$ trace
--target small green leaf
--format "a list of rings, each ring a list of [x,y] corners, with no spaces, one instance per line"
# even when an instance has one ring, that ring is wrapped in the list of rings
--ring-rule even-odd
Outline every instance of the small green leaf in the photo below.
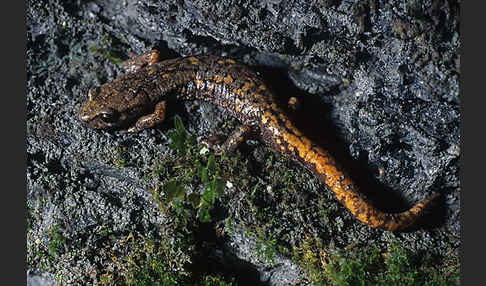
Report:
[[[201,200],[200,195],[196,193],[190,193],[187,198],[188,200],[194,208],[195,208],[199,207]]]
[[[179,116],[176,115],[174,118],[174,124],[177,131],[180,135],[184,135],[186,132],[184,128],[184,126],[182,120]]]
[[[185,192],[184,188],[182,187],[181,186],[179,182],[174,180],[175,181],[171,181],[164,185],[164,191],[169,201],[177,201],[183,199]]]
[[[206,222],[210,222],[211,220],[210,214],[209,213],[209,209],[207,207],[203,207],[199,209],[199,215],[200,221],[205,223]]]
[[[201,199],[201,204],[203,205],[207,205],[212,206],[214,202],[214,190],[210,187],[212,186],[208,185],[205,192],[202,194]]]
[[[199,154],[204,155],[209,152],[210,152],[210,149],[205,146],[203,146],[200,151]]]
[[[176,115],[174,118],[174,123],[176,130],[169,131],[167,135],[172,142],[168,144],[170,148],[176,150],[180,156],[185,156],[187,152],[189,146],[191,146],[192,142],[196,142],[195,136],[189,136],[185,129],[182,121],[180,117]]]
[[[212,187],[214,190],[217,196],[218,196],[222,195],[225,189],[225,181],[222,179],[218,177],[214,177],[212,183]]]
[[[214,154],[211,154],[209,158],[208,157],[207,169],[212,172],[216,169],[215,161],[215,157]]]
[[[201,179],[204,184],[207,184],[209,181],[208,170],[207,166],[206,168],[201,168]]]
[[[195,136],[188,136],[186,140],[186,144],[189,146],[195,146],[197,145],[197,141]]]

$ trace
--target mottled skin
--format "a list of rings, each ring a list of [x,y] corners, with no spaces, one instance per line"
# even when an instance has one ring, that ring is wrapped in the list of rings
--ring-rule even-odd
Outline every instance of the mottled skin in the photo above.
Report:
[[[88,102],[82,107],[79,117],[90,128],[115,128],[130,127],[129,131],[136,131],[152,127],[163,121],[167,98],[172,97],[183,100],[192,100],[196,99],[208,101],[223,107],[243,123],[227,141],[225,145],[227,150],[232,150],[242,141],[246,134],[253,132],[259,132],[265,142],[276,150],[288,155],[300,162],[332,190],[338,199],[356,218],[372,227],[392,231],[402,230],[412,225],[425,209],[439,195],[435,193],[406,211],[399,213],[385,213],[375,208],[359,191],[351,179],[328,152],[312,142],[299,131],[276,103],[273,93],[258,75],[247,67],[231,59],[214,56],[204,56],[180,58],[158,62],[158,51],[153,51],[129,60],[129,73],[101,86],[90,90]]]

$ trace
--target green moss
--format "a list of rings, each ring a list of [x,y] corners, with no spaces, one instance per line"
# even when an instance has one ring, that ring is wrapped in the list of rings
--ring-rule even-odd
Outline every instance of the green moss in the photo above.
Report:
[[[310,281],[316,285],[324,283],[325,277],[325,271],[323,266],[325,265],[325,258],[326,254],[323,248],[322,241],[319,239],[314,239],[307,237],[302,244],[298,248],[294,247],[294,253],[293,258],[295,262],[307,272]]]
[[[224,158],[220,155],[216,156],[212,154],[206,149],[198,147],[194,136],[188,134],[185,130],[181,119],[177,115],[174,121],[176,129],[167,134],[171,141],[169,145],[176,153],[176,157],[171,156],[164,158],[163,162],[157,162],[153,168],[152,177],[157,179],[161,178],[164,180],[162,184],[155,187],[154,192],[154,196],[160,207],[165,211],[169,211],[169,208],[177,214],[185,214],[191,216],[195,213],[201,222],[210,222],[212,219],[210,214],[218,199],[224,193],[226,182],[220,175]],[[203,191],[197,191],[198,186],[202,186]],[[193,186],[197,186],[195,191]],[[189,218],[181,218],[186,220]]]
[[[129,158],[128,152],[126,147],[122,145],[118,145],[113,152],[112,165],[118,168],[122,168],[126,167],[128,162]]]
[[[221,276],[213,274],[195,274],[187,271],[186,268],[191,262],[191,256],[194,252],[194,242],[191,235],[185,237],[176,235],[175,238],[162,237],[160,241],[156,241],[140,234],[129,234],[121,243],[121,247],[125,246],[129,248],[128,254],[122,257],[114,256],[112,257],[115,267],[110,267],[109,270],[102,274],[99,279],[99,285],[197,285],[226,286],[237,285],[234,278],[226,279]]]
[[[53,267],[54,258],[50,255],[44,250],[40,248],[34,248],[30,250],[33,252],[33,261],[31,261],[27,260],[28,264],[32,264],[39,268],[43,271],[54,273],[56,270],[54,266]]]
[[[326,249],[319,238],[307,238],[299,248],[294,248],[294,259],[308,274],[309,278],[314,285],[413,285],[454,285],[460,271],[457,267],[451,271],[445,271],[431,267],[432,261],[425,261],[418,263],[416,257],[402,248],[395,242],[391,243],[386,253],[380,253],[379,249],[373,246],[353,247],[349,249],[341,250],[330,247]]]
[[[233,280],[228,282],[223,278],[218,276],[214,276],[208,275],[210,276],[205,276],[202,280],[202,285],[207,286],[235,286],[237,285],[235,281],[234,283],[234,278]]]
[[[29,241],[29,237],[32,237],[28,234],[27,238],[28,240],[26,261],[29,266],[32,266],[41,270],[59,275],[58,270],[55,266],[59,256],[61,255],[65,248],[66,239],[63,235],[61,230],[61,226],[58,222],[55,225],[46,230],[47,236],[47,242],[44,246],[40,240],[33,245]]]
[[[274,259],[277,252],[277,239],[273,237],[268,239],[265,235],[259,235],[257,236],[256,247],[256,252],[260,257],[264,258],[267,263],[274,263]]]
[[[65,238],[62,234],[60,230],[60,224],[56,224],[48,230],[49,237],[48,252],[50,256],[54,259],[58,254],[58,252],[64,244],[66,239]]]
[[[26,207],[26,232],[28,233],[31,229],[33,220],[32,215],[32,211],[30,205],[29,207],[29,203],[27,200]]]
[[[118,65],[121,65],[123,61],[122,60],[119,56],[116,56],[121,52],[115,47],[119,45],[118,40],[115,39],[108,35],[104,35],[101,41],[100,46],[96,45],[91,46],[90,49],[91,52],[100,54],[106,59]]]
[[[453,266],[452,269],[437,269],[431,258],[428,259],[420,264],[418,257],[412,255],[394,241],[390,245],[389,250],[386,254],[384,261],[387,270],[383,273],[380,273],[377,280],[380,285],[431,285],[456,285],[456,281],[459,277],[459,268]],[[418,265],[424,265],[421,267]]]
[[[252,174],[247,158],[243,157],[238,152],[230,156],[209,153],[206,149],[198,147],[195,141],[185,132],[181,121],[170,134],[171,146],[176,154],[166,156],[154,164],[150,177],[161,182],[155,187],[154,197],[162,210],[171,214],[175,221],[185,226],[188,231],[197,223],[196,217],[201,221],[211,221],[211,210],[218,201],[236,203],[238,207],[228,207],[229,214],[225,221],[227,235],[234,235],[235,226],[243,227],[247,236],[253,237],[256,243],[255,252],[267,263],[274,263],[276,254],[293,255],[294,261],[305,270],[310,281],[315,285],[454,285],[459,273],[458,264],[447,270],[435,268],[430,261],[419,261],[416,256],[392,243],[386,253],[376,247],[363,246],[342,250],[329,246],[329,238],[320,239],[299,237],[284,237],[289,233],[281,225],[283,215],[288,217],[289,221],[299,221],[299,217],[294,217],[294,207],[306,211],[306,217],[311,219],[330,220],[339,206],[329,200],[332,194],[322,195],[316,187],[317,180],[286,157],[277,155],[270,149],[264,149],[257,169],[259,174]],[[224,182],[231,182],[236,188],[224,191]],[[290,245],[290,241],[295,241],[299,246]],[[234,201],[235,191],[240,197]],[[302,196],[301,192],[306,193],[308,197]]]
[[[191,249],[191,245],[188,240],[182,239],[170,240],[164,237],[159,243],[142,235],[134,235],[130,234],[122,243],[131,249],[127,255],[121,258],[113,255],[112,260],[116,267],[100,276],[100,285],[172,285],[181,284],[186,285],[190,279],[190,275],[184,269],[184,265],[190,262],[190,258],[185,252]]]
[[[375,270],[380,264],[379,250],[375,247],[371,247],[369,248],[360,249],[351,255],[344,255],[339,251],[331,252],[328,263],[324,263],[324,268],[327,280],[333,285],[367,285],[370,283],[375,283],[373,275]],[[392,286],[397,284],[388,284]]]
[[[169,131],[168,136],[171,141],[169,147],[173,149],[177,152],[179,156],[185,156],[188,151],[193,151],[196,146],[197,142],[195,137],[186,132],[182,121],[179,116],[175,116],[174,121],[175,130]]]

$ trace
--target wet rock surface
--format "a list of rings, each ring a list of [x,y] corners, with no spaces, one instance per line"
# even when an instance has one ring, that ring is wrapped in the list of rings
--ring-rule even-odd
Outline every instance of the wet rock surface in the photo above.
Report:
[[[254,194],[265,213],[265,232],[290,248],[298,246],[306,236],[318,237],[340,249],[353,244],[376,245],[384,249],[392,239],[408,250],[422,256],[458,257],[460,245],[460,189],[459,172],[461,116],[459,90],[459,2],[453,1],[232,1],[27,1],[27,246],[27,259],[31,285],[45,285],[37,274],[49,273],[68,285],[101,283],[102,274],[115,267],[114,257],[126,255],[125,241],[131,233],[140,233],[155,240],[171,235],[171,217],[155,203],[147,175],[153,171],[153,166],[170,153],[167,131],[174,128],[172,118],[176,113],[182,117],[187,130],[199,138],[217,133],[227,136],[238,123],[222,110],[207,103],[182,103],[169,110],[169,119],[159,128],[134,134],[110,131],[94,131],[83,127],[77,119],[77,113],[91,87],[110,81],[123,73],[118,63],[128,58],[129,52],[140,53],[157,46],[164,58],[204,54],[231,56],[253,67],[273,86],[280,101],[284,104],[294,95],[301,105],[294,115],[298,126],[311,138],[331,151],[356,180],[362,191],[384,210],[400,212],[432,192],[442,193],[441,200],[419,229],[396,234],[370,229],[352,217],[324,186],[297,164],[278,159],[272,168],[286,168],[303,180],[291,193],[281,193],[271,178],[272,166],[268,167],[267,152],[259,141],[250,142],[242,154],[247,158],[252,180],[261,182]],[[220,242],[200,242],[199,248],[215,263],[241,266],[263,285],[309,285],[305,272],[294,263],[289,255],[279,253],[272,262],[260,258],[253,249],[251,234],[235,230]],[[250,208],[239,185],[234,185],[220,199],[219,207],[227,214],[219,222],[231,217],[238,229],[261,224]],[[245,279],[233,273],[241,284]]]

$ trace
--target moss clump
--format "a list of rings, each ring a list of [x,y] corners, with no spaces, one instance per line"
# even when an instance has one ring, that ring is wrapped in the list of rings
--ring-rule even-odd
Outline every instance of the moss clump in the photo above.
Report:
[[[208,275],[209,276],[205,276],[202,280],[202,284],[200,285],[209,286],[235,286],[237,285],[236,282],[235,283],[233,278],[231,281],[227,281],[221,277]]]
[[[154,187],[154,196],[161,209],[167,211],[172,211],[178,214],[185,214],[190,217],[195,213],[201,222],[211,222],[211,217],[210,213],[218,199],[223,193],[225,189],[226,181],[220,176],[221,170],[221,156],[216,156],[210,153],[208,149],[204,149],[198,150],[197,142],[194,137],[187,133],[180,118],[176,115],[175,120],[175,130],[168,133],[168,136],[171,140],[170,147],[177,153],[176,157],[164,158],[164,163],[158,163],[154,166],[151,177],[163,179],[163,183]],[[191,186],[202,186],[203,190],[199,191]],[[190,218],[181,217],[187,221]]]
[[[192,263],[191,253],[194,254],[194,243],[190,235],[186,237],[181,236],[175,239],[171,239],[164,237],[157,241],[140,234],[129,234],[120,244],[120,246],[129,248],[128,254],[121,257],[114,255],[112,256],[113,266],[109,267],[109,270],[102,274],[98,282],[101,285],[167,285],[186,285],[237,286],[232,277],[228,280],[218,275],[196,274],[186,271],[187,266]]]
[[[121,55],[121,48],[119,48],[119,47],[121,43],[116,39],[106,34],[105,34],[102,39],[99,47],[97,44],[90,47],[90,51],[94,53],[98,53],[102,55],[105,59],[118,65],[122,65],[123,61],[121,57],[118,55]]]
[[[126,167],[128,162],[129,158],[128,152],[126,147],[122,145],[118,145],[113,152],[112,165],[118,168],[122,168]]]
[[[299,247],[294,249],[294,260],[308,273],[310,281],[316,285],[401,285],[405,286],[412,285],[437,285],[442,286],[455,285],[459,275],[459,267],[454,267],[448,271],[434,268],[431,260],[417,263],[417,257],[409,253],[404,249],[398,246],[398,242],[391,242],[386,253],[381,253],[376,246],[354,247],[346,250],[340,250],[330,247],[324,248],[320,239],[308,238]]]
[[[186,252],[191,249],[191,244],[189,240],[181,239],[171,240],[164,238],[157,242],[142,235],[135,235],[131,234],[124,240],[120,244],[130,249],[127,255],[121,258],[115,255],[111,256],[114,264],[108,271],[101,275],[99,283],[102,285],[174,285],[187,283],[190,279],[190,275],[184,269],[185,264],[190,263],[190,257]]]
[[[58,223],[51,227],[50,227],[48,231],[49,237],[48,252],[50,256],[51,256],[53,260],[58,254],[58,252],[65,243],[66,239],[65,238],[62,234],[60,230],[60,224]]]
[[[325,202],[326,198],[306,189],[315,189],[316,180],[307,173],[296,170],[296,166],[283,156],[275,156],[271,150],[263,149],[259,170],[263,169],[263,173],[252,175],[247,160],[238,154],[231,156],[210,154],[206,148],[199,149],[194,139],[185,132],[182,122],[177,122],[175,131],[170,133],[171,146],[176,152],[177,156],[170,155],[163,158],[163,163],[155,164],[151,174],[151,178],[160,179],[161,183],[155,188],[154,195],[161,208],[172,216],[190,231],[199,221],[206,222],[212,219],[210,212],[225,188],[224,182],[232,182],[238,189],[227,189],[226,195],[233,196],[236,190],[241,197],[234,203],[238,206],[228,209],[229,214],[225,221],[227,233],[231,236],[233,224],[237,224],[245,229],[245,233],[256,240],[255,250],[266,263],[273,263],[276,254],[291,255],[293,248],[293,257],[296,263],[306,270],[309,280],[316,285],[454,285],[459,273],[458,267],[452,267],[447,271],[436,269],[430,261],[419,261],[417,257],[394,244],[390,244],[386,253],[376,247],[365,246],[360,248],[354,247],[344,251],[327,245],[329,241],[324,242],[319,239],[299,237],[288,237],[279,217],[288,217],[290,221],[301,221],[294,217],[291,210],[297,208],[306,209],[309,217],[321,220],[333,215],[333,209],[338,207],[334,204]],[[301,192],[308,193],[313,197],[302,198]],[[215,182],[219,180],[219,186],[211,186],[209,182]],[[225,195],[221,201],[229,200]],[[204,194],[212,194],[205,199]],[[206,212],[202,207],[206,203]],[[292,243],[300,244],[296,248]]]

